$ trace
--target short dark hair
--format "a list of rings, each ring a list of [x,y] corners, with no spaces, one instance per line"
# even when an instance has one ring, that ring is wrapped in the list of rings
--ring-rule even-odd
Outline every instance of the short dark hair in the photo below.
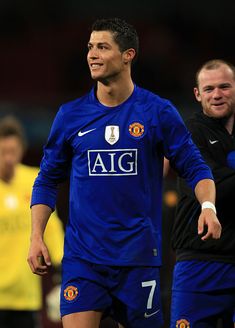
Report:
[[[24,151],[27,147],[27,143],[23,127],[19,120],[14,117],[14,116],[9,115],[4,117],[0,120],[0,138],[4,138],[13,136],[18,138],[21,142],[24,149]]]
[[[109,31],[113,33],[113,36],[114,40],[118,45],[121,52],[131,48],[135,49],[136,53],[134,60],[137,58],[139,50],[139,39],[136,31],[134,27],[123,20],[119,18],[108,18],[104,19],[99,19],[94,22],[91,29],[93,31]]]
[[[220,67],[221,65],[225,65],[229,67],[232,71],[233,73],[233,77],[235,81],[235,66],[231,63],[227,61],[220,59],[213,59],[206,62],[197,70],[196,75],[196,82],[195,80],[197,87],[198,85],[198,78],[200,73],[203,69],[210,70],[216,69]]]

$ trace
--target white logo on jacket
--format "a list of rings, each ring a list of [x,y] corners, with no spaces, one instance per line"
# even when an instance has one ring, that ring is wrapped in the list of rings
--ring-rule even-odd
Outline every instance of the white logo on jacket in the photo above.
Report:
[[[212,144],[212,145],[218,142],[218,140],[211,140],[209,139],[210,144]]]

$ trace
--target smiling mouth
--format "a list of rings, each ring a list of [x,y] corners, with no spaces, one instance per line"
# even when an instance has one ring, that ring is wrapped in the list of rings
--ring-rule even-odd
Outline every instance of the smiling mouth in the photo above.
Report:
[[[222,102],[224,103],[220,103],[212,104],[212,106],[216,107],[220,107],[225,105],[227,103]]]
[[[96,64],[90,64],[91,69],[96,69],[101,67],[102,65],[103,64],[98,64],[94,63]]]

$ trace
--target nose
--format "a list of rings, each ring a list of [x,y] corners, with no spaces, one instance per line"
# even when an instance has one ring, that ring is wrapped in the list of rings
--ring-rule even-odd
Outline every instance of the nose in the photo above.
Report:
[[[213,98],[218,99],[222,97],[222,90],[221,92],[220,88],[215,88],[213,92]]]
[[[91,48],[88,52],[88,58],[95,59],[93,58],[98,58],[98,52],[96,48],[95,47]]]

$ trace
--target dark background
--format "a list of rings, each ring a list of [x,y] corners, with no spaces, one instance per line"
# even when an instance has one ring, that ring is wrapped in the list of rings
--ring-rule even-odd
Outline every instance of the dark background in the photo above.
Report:
[[[193,96],[194,77],[196,71],[203,62],[213,58],[221,58],[235,63],[235,44],[234,40],[235,24],[235,0],[179,0],[157,0],[133,1],[123,0],[115,1],[47,0],[0,0],[0,117],[10,113],[16,115],[24,125],[29,142],[28,150],[24,159],[24,163],[39,166],[43,145],[46,140],[53,118],[61,103],[66,102],[80,96],[89,90],[92,84],[86,62],[87,44],[90,33],[90,25],[98,18],[119,16],[135,26],[140,38],[140,53],[138,61],[133,68],[133,78],[136,83],[172,101],[185,119],[198,107]],[[169,316],[168,307],[173,255],[169,246],[169,229],[173,213],[172,204],[169,208],[166,202],[163,213],[164,223],[164,264],[163,293],[166,315],[166,327]],[[63,185],[59,195],[58,204],[59,213],[64,223],[67,218],[67,207],[66,203],[67,185]],[[170,174],[165,183],[165,191],[174,190],[175,174]],[[54,326],[45,318],[45,328]],[[46,292],[50,287],[50,279],[44,285]]]
[[[235,44],[234,40],[235,22],[235,0],[200,0],[196,1],[186,0],[155,0],[135,1],[121,0],[117,1],[93,0],[83,2],[79,0],[0,0],[0,117],[6,113],[13,113],[23,120],[30,142],[30,147],[40,148],[45,141],[53,118],[60,104],[80,96],[89,90],[92,84],[86,62],[87,42],[89,38],[91,24],[96,18],[118,16],[127,20],[136,27],[140,38],[140,52],[139,59],[133,70],[133,77],[136,83],[164,97],[171,99],[183,115],[187,115],[197,106],[192,93],[195,72],[204,61],[213,58],[222,58],[235,63]],[[38,156],[34,156],[30,161],[38,165]]]

